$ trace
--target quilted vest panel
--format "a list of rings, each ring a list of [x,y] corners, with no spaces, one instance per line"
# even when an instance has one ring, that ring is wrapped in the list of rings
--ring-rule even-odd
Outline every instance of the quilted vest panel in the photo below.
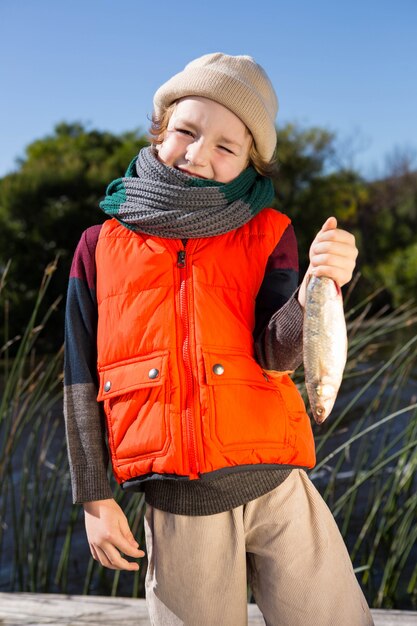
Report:
[[[255,300],[263,279],[268,259],[289,222],[287,217],[271,209],[264,209],[245,226],[220,236],[189,240],[185,247],[180,240],[165,239],[133,232],[111,219],[103,224],[96,250],[98,317],[98,347],[99,401],[103,401],[107,421],[108,439],[114,473],[119,482],[154,473],[195,478],[207,473],[228,467],[265,463],[311,467],[315,464],[314,444],[309,419],[299,392],[287,374],[262,370],[254,358],[253,337]]]

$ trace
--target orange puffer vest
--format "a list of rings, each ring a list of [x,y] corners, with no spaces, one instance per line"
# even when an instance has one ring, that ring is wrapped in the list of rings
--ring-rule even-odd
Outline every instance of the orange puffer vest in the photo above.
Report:
[[[299,392],[287,374],[262,370],[254,357],[253,332],[255,300],[263,279],[267,261],[289,222],[287,217],[271,209],[265,209],[243,226],[220,236],[189,240],[185,249],[181,240],[165,239],[133,232],[112,219],[103,224],[96,249],[98,317],[98,345],[99,401],[103,401],[107,420],[108,438],[114,472],[119,482],[154,473],[194,478],[224,468],[262,464],[279,464],[312,467],[315,462],[314,443],[309,419]]]

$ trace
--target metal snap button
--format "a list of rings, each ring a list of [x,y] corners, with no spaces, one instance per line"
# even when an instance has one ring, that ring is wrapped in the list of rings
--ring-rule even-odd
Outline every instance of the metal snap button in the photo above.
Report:
[[[148,371],[148,376],[150,379],[154,379],[158,377],[159,375],[159,370],[157,368],[153,368]]]
[[[104,391],[106,392],[110,391],[111,387],[111,381],[106,381],[104,385]]]
[[[215,375],[221,375],[223,374],[225,370],[223,365],[219,363],[216,363],[213,367],[212,369]]]

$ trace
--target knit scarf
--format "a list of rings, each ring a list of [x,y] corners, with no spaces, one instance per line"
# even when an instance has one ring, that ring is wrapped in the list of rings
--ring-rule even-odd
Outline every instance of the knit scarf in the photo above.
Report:
[[[125,177],[116,179],[108,186],[105,199],[99,205],[107,215],[114,217],[129,229],[161,237],[183,239],[214,236],[231,231],[246,223],[272,200],[274,195],[272,181],[260,175],[251,167],[246,168],[241,174],[229,183],[223,183],[190,176],[159,161],[152,147],[148,147],[141,150],[128,167]]]

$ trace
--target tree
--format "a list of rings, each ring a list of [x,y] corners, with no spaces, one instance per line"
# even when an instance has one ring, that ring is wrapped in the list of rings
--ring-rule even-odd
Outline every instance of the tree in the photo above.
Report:
[[[368,187],[368,199],[364,204],[360,213],[359,225],[363,240],[362,252],[363,262],[363,271],[371,289],[384,284],[392,303],[397,305],[416,293],[417,281],[416,263],[414,258],[417,242],[417,172],[395,168],[395,173],[383,179],[370,183]]]
[[[45,308],[59,295],[65,295],[71,258],[82,231],[89,226],[106,219],[98,206],[110,181],[123,175],[130,161],[148,141],[137,130],[119,135],[84,127],[81,123],[62,123],[56,126],[53,133],[30,144],[18,171],[0,180],[0,269],[11,259],[7,291],[13,312],[10,335],[17,334],[26,324],[45,268],[58,254],[59,262],[45,302]],[[334,133],[320,128],[302,128],[294,124],[288,124],[278,131],[278,170],[273,180],[276,195],[273,206],[289,215],[293,222],[299,243],[301,272],[307,268],[309,247],[315,235],[328,216],[335,215],[341,227],[349,228],[356,236],[360,253],[358,261],[366,280],[354,290],[359,300],[372,288],[385,285],[392,301],[397,303],[411,291],[416,292],[417,280],[413,261],[417,239],[417,173],[412,171],[412,154],[397,150],[388,162],[390,173],[383,179],[369,183],[351,168],[341,166]],[[63,308],[61,304],[55,327],[49,323],[49,335],[44,340],[44,349],[56,348],[63,337]],[[401,271],[405,262],[410,271]]]
[[[357,172],[344,169],[335,169],[338,162],[335,144],[335,135],[324,129],[317,128],[303,129],[290,123],[278,132],[278,158],[279,170],[274,180],[276,196],[275,207],[291,217],[297,236],[300,254],[300,264],[303,271],[307,268],[309,247],[316,234],[329,215],[336,216],[341,227],[346,227],[353,231],[360,239],[360,234],[357,227],[360,207],[367,199],[367,185]]]
[[[18,333],[25,324],[45,268],[50,261],[59,256],[58,269],[51,284],[45,307],[59,295],[65,292],[72,255],[83,230],[92,224],[101,222],[105,218],[97,204],[104,195],[107,184],[114,178],[122,176],[132,158],[145,143],[145,139],[136,130],[117,136],[108,132],[87,129],[80,123],[62,123],[56,126],[53,134],[30,144],[17,172],[4,177],[0,182],[0,265],[4,267],[8,259],[12,260],[7,282],[7,291],[13,310],[10,334]],[[63,337],[63,311],[61,306],[55,332],[48,336],[47,347],[55,346]]]

